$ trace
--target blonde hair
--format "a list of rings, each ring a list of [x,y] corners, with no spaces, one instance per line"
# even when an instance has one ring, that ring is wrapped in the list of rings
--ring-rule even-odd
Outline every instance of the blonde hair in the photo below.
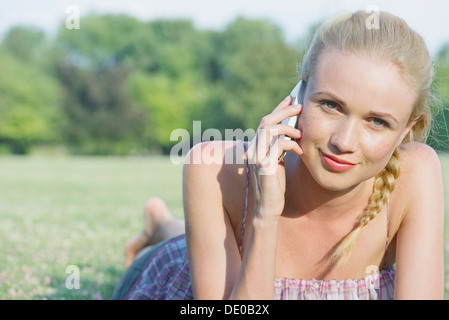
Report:
[[[301,69],[301,78],[307,83],[316,66],[320,53],[327,48],[335,48],[347,52],[366,54],[373,58],[391,62],[398,67],[404,79],[416,93],[416,100],[408,123],[416,122],[402,143],[413,141],[425,142],[429,133],[431,114],[429,105],[431,98],[431,87],[434,74],[432,61],[425,44],[422,38],[408,26],[404,20],[389,13],[382,11],[378,13],[378,26],[369,29],[366,24],[371,14],[363,11],[358,11],[352,14],[340,14],[324,23],[316,32],[303,59]],[[399,148],[396,148],[385,168],[375,176],[373,188],[368,204],[351,232],[338,243],[330,255],[330,261],[332,266],[340,267],[346,263],[356,243],[359,234],[365,225],[369,223],[382,209],[388,201],[400,171],[399,164]]]

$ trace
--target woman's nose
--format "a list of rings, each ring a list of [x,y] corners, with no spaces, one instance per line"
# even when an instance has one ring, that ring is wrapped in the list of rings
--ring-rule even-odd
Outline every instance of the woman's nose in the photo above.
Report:
[[[331,137],[330,142],[333,146],[337,148],[339,152],[344,153],[355,152],[358,147],[358,141],[360,138],[360,133],[357,132],[357,124],[353,119],[347,118],[337,124],[333,133]]]

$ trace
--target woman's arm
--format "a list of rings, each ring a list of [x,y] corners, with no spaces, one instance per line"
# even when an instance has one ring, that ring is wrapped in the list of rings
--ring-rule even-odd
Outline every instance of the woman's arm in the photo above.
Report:
[[[186,226],[186,236],[189,259],[190,273],[194,299],[227,299],[230,294],[237,279],[241,262],[237,244],[230,218],[224,206],[223,193],[219,181],[220,172],[225,169],[224,165],[216,162],[207,165],[204,159],[206,149],[226,152],[227,148],[224,143],[215,141],[198,144],[192,148],[186,158],[183,174],[183,197]]]
[[[234,188],[225,184],[222,179],[230,179],[229,165],[221,163],[209,165],[200,160],[214,148],[218,154],[224,155],[227,149],[225,142],[209,142],[196,145],[187,156],[190,163],[184,166],[183,186],[184,206],[186,217],[186,232],[189,257],[189,264],[193,291],[196,299],[272,299],[274,294],[274,278],[278,219],[282,212],[285,189],[285,174],[283,167],[277,160],[283,150],[292,150],[296,153],[302,153],[297,142],[278,139],[273,146],[269,147],[270,137],[287,134],[291,137],[299,139],[301,135],[296,129],[286,125],[277,124],[287,117],[297,115],[302,108],[290,106],[291,98],[286,98],[271,114],[264,117],[257,134],[248,148],[248,161],[250,166],[251,180],[255,196],[255,205],[252,225],[242,261],[239,252],[234,229],[224,203],[234,199],[224,199],[225,196],[229,197],[230,193],[224,188]],[[270,163],[271,158],[275,160],[274,166],[276,170],[270,174],[258,174]]]
[[[444,220],[444,199],[442,173],[438,156],[432,148],[422,144],[412,143],[408,148],[405,163],[408,189],[407,194],[408,204],[397,234],[395,295],[395,299],[442,299],[444,295],[444,238],[443,234]]]
[[[262,219],[258,217],[256,208],[251,226],[246,227],[250,230],[243,260],[241,260],[233,226],[224,204],[223,194],[230,194],[224,190],[226,184],[218,182],[223,174],[232,179],[232,170],[220,164],[191,163],[184,166],[183,184],[184,188],[184,204],[186,223],[186,233],[189,257],[189,263],[192,287],[195,299],[272,299],[274,292],[274,281],[277,229],[277,219]],[[198,153],[205,157],[204,150],[213,148],[224,154],[228,148],[224,142],[208,142],[195,146],[188,155],[191,161],[195,156],[200,160]]]

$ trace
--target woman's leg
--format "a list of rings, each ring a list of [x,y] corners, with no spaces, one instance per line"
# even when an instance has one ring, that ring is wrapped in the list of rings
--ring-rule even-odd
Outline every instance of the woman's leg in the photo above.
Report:
[[[139,252],[146,247],[153,245],[181,234],[185,233],[185,227],[184,220],[174,218],[171,214],[163,200],[157,197],[152,197],[146,202],[144,209],[144,229],[138,234],[129,240],[127,242],[125,246],[125,253],[126,259],[125,266],[129,267],[136,257]]]

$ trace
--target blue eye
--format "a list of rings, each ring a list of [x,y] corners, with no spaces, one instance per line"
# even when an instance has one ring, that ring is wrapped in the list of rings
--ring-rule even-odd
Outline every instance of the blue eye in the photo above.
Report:
[[[385,121],[381,119],[377,118],[373,118],[372,121],[372,122],[375,126],[382,127],[389,127],[388,123]]]
[[[337,109],[338,108],[338,104],[334,102],[325,100],[324,100],[320,103],[323,105],[328,109],[333,110]]]
[[[324,104],[330,109],[335,109],[337,108],[337,104],[331,101],[325,101]]]

